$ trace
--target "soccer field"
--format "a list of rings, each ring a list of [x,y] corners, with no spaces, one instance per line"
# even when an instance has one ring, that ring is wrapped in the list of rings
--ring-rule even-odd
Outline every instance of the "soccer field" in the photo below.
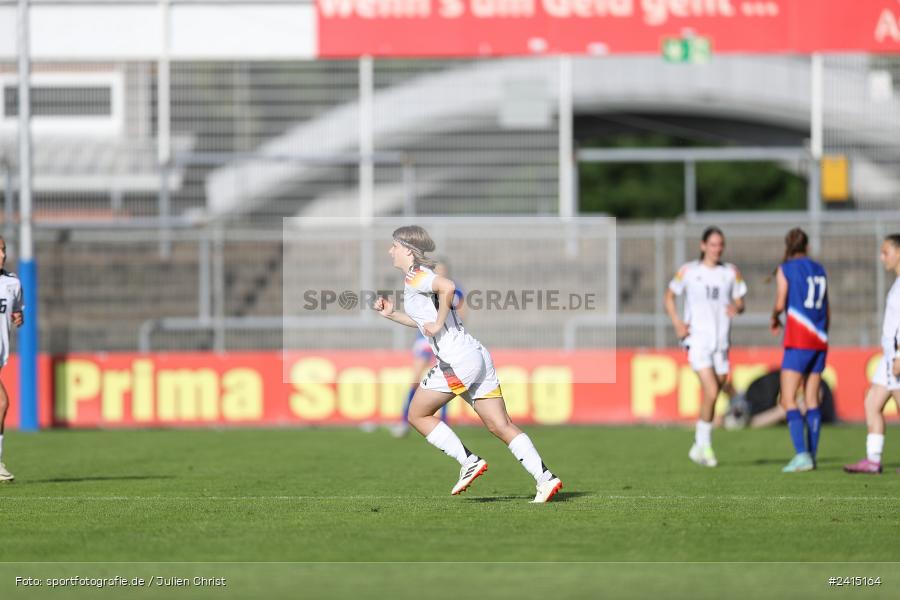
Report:
[[[779,470],[792,453],[785,429],[715,433],[719,469],[701,469],[686,459],[693,433],[681,428],[534,427],[528,431],[550,467],[562,477],[566,488],[550,505],[532,505],[533,482],[503,445],[481,429],[460,427],[462,441],[490,462],[490,470],[459,498],[448,495],[459,471],[455,463],[414,434],[397,441],[382,430],[367,434],[353,429],[190,431],[55,431],[7,436],[6,460],[19,479],[0,488],[3,531],[0,553],[0,596],[5,597],[196,597],[387,597],[404,598],[477,596],[492,598],[554,597],[571,598],[772,597],[813,598],[843,593],[829,588],[828,577],[881,577],[881,585],[866,586],[866,597],[900,596],[900,476],[889,461],[882,477],[844,475],[841,464],[860,458],[865,435],[863,427],[831,427],[824,430],[818,472],[784,475]],[[16,586],[16,577],[225,577],[228,587],[126,587],[109,588]]]

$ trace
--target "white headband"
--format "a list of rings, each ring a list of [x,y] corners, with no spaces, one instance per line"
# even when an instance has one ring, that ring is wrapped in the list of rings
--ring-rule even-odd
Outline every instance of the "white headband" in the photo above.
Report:
[[[417,252],[422,253],[422,251],[409,243],[397,238],[398,237],[393,237],[393,240],[398,243],[406,247],[414,252]]]

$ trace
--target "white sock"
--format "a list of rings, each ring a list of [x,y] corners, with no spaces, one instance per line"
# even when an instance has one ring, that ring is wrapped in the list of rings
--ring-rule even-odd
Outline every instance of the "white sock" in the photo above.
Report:
[[[866,451],[868,460],[875,462],[880,464],[883,452],[884,442],[885,438],[883,434],[868,433],[866,440]]]
[[[706,422],[702,420],[698,420],[696,424],[695,435],[695,444],[701,447],[707,447],[711,446],[711,433],[714,425],[710,422]]]
[[[451,428],[441,421],[426,437],[426,441],[435,446],[449,456],[457,460],[461,465],[464,464],[469,454],[461,441]]]
[[[511,452],[522,465],[536,480],[540,482],[542,478],[547,479],[550,472],[545,467],[542,460],[528,435],[524,433],[519,433],[509,444],[509,448]]]

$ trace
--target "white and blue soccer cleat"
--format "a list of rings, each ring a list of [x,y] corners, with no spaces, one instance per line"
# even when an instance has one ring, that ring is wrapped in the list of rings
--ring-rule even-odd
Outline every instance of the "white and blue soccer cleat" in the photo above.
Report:
[[[0,482],[12,482],[14,479],[14,475],[8,471],[3,463],[0,463]]]
[[[809,452],[802,452],[795,455],[789,463],[782,470],[782,472],[786,473],[811,471],[815,469],[815,464]]]

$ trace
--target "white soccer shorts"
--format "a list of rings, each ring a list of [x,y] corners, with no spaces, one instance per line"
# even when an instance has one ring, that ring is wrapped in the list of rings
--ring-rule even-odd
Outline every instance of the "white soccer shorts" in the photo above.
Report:
[[[878,366],[875,371],[872,378],[872,384],[878,385],[882,386],[891,391],[900,390],[900,380],[892,374],[892,360],[888,360],[887,356],[882,356]]]
[[[454,360],[452,364],[439,359],[437,364],[431,368],[421,383],[421,387],[430,390],[453,393],[461,397],[473,407],[476,399],[502,396],[499,379],[496,374],[490,353],[481,345],[459,359]]]
[[[710,349],[701,345],[693,345],[688,348],[688,359],[693,370],[697,371],[712,367],[717,375],[727,375],[730,370],[730,364],[728,354],[728,350],[718,350]]]

